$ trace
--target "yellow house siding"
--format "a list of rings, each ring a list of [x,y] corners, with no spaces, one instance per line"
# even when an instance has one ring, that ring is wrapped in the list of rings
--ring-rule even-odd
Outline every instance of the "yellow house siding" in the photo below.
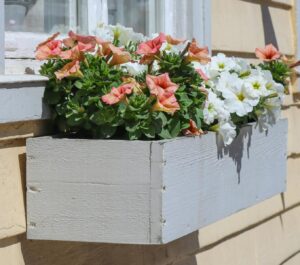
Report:
[[[284,54],[293,55],[295,54],[294,36],[292,20],[292,8],[288,6],[283,6],[285,7],[270,5],[271,1],[255,1],[233,0],[212,0],[212,10],[213,14],[212,19],[212,49],[215,51],[246,53],[254,54],[255,47],[263,47],[266,43],[273,42],[275,45],[277,43],[279,48]],[[291,1],[283,1],[287,2]]]
[[[22,184],[25,173],[25,162],[24,158],[25,146],[24,138],[45,134],[48,128],[43,122],[30,122],[0,125],[0,204],[1,208],[0,221],[0,265],[99,265],[249,265],[300,265],[300,259],[300,117],[300,105],[299,96],[292,94],[286,97],[283,115],[289,118],[288,155],[287,190],[284,194],[276,196],[198,231],[164,246],[146,246],[79,243],[48,241],[28,241],[23,234],[19,239],[15,235],[25,232],[24,197],[24,190],[22,193]],[[214,52],[221,51],[229,54],[254,58],[254,49],[258,46],[262,47],[271,36],[265,36],[265,30],[269,35],[273,29],[280,50],[284,53],[293,56],[296,52],[295,20],[293,6],[294,0],[275,0],[271,1],[257,0],[212,0],[212,47]],[[269,10],[270,17],[262,17],[262,6],[265,13]],[[266,22],[271,17],[273,28]]]

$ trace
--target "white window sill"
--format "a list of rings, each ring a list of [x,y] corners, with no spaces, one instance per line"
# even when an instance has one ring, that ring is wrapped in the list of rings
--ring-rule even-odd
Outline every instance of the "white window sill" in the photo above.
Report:
[[[38,75],[0,75],[0,124],[7,123],[23,121],[50,119],[50,115],[48,107],[43,103],[43,98],[46,78],[42,76]]]
[[[34,75],[16,74],[11,74],[7,75],[0,75],[0,84],[18,84],[23,83],[40,82],[44,82],[48,80],[46,77],[39,75]]]

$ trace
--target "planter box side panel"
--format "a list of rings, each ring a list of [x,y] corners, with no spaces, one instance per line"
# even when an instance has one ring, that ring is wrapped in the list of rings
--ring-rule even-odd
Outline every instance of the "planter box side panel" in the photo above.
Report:
[[[164,187],[162,213],[165,224],[163,231],[163,242],[166,243],[192,232],[243,209],[253,205],[285,190],[286,166],[287,120],[281,120],[266,132],[261,132],[253,126],[244,127],[235,141],[228,147],[224,147],[213,132],[200,138],[186,138],[165,143],[164,148],[164,155],[165,162],[163,182]]]
[[[32,239],[38,239],[118,243],[151,243],[151,234],[157,234],[153,238],[162,237],[150,229],[151,220],[150,211],[151,204],[150,199],[151,192],[155,194],[158,190],[153,186],[151,190],[150,142],[142,142],[66,139],[54,139],[50,137],[28,139],[27,148],[27,156],[28,162],[27,175],[28,229],[27,238]]]

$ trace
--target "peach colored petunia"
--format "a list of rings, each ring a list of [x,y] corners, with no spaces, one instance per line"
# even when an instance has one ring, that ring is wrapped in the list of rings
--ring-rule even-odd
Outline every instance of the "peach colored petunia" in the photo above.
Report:
[[[110,42],[102,42],[99,46],[97,52],[97,54],[101,57],[109,55],[111,52],[111,45],[114,45]]]
[[[45,41],[39,44],[36,49],[36,52],[35,56],[37,60],[43,60],[53,58],[58,58],[60,55],[62,46],[62,42],[59,40],[55,40],[55,39],[59,34],[60,33],[55,33],[49,38]]]
[[[36,48],[36,51],[39,47],[43,46],[49,42],[56,39],[56,37],[61,33],[57,32],[55,33],[44,41],[38,44]]]
[[[112,55],[112,57],[109,62],[109,65],[113,66],[114,65],[118,65],[129,62],[131,59],[130,53],[122,49],[111,44],[110,47],[109,45]]]
[[[166,92],[174,94],[178,88],[179,86],[175,83],[172,82],[170,78],[168,73],[165,73],[158,76],[147,75],[146,78],[146,83],[149,89],[151,94],[154,95],[158,96]]]
[[[136,53],[143,56],[141,59],[140,63],[145,64],[149,64],[154,60],[154,56],[158,54],[163,43],[164,42],[166,41],[166,37],[165,34],[161,33],[160,32],[159,36],[153,39],[139,44]]]
[[[125,99],[127,94],[128,95],[131,94],[135,85],[134,83],[125,83],[127,84],[123,84],[116,88],[114,86],[109,93],[101,97],[102,101],[109,105],[112,105],[117,103]]]
[[[209,54],[208,47],[206,46],[202,47],[198,46],[198,45],[195,39],[193,39],[189,47],[188,52],[187,60],[191,62],[191,61],[195,61],[205,64],[211,61]]]
[[[178,45],[185,42],[187,40],[183,39],[180,39],[174,38],[170,35],[166,35],[166,40],[168,43],[169,44],[174,45]]]
[[[173,92],[166,92],[157,96],[157,100],[155,104],[153,106],[153,111],[162,111],[170,114],[174,114],[176,111],[180,109],[180,106]]]
[[[203,132],[201,129],[198,129],[196,123],[191,119],[190,118],[189,124],[190,124],[189,128],[185,129],[183,132],[184,135],[189,136],[198,136],[204,133]]]
[[[280,58],[281,54],[277,49],[276,47],[271,44],[269,44],[264,47],[265,48],[256,48],[255,51],[256,57],[262,60],[267,61],[275,60]]]
[[[75,60],[71,62],[64,65],[64,67],[56,72],[55,73],[57,79],[60,80],[66,77],[83,77],[83,75],[81,71],[80,70],[80,65],[78,60]]]
[[[81,60],[79,61],[83,60],[84,56],[82,51],[80,51],[78,45],[74,46],[72,49],[66,50],[61,52],[60,56],[62,59],[77,60]]]
[[[69,31],[68,35],[69,37],[63,40],[64,45],[67,47],[71,48],[80,43],[83,45],[89,45],[84,47],[89,47],[89,51],[93,51],[95,48],[96,44],[99,44],[103,42],[102,40],[95,36],[89,36],[81,35],[77,34],[72,31]]]
[[[200,69],[196,69],[196,71],[204,81],[208,81],[209,79],[207,75],[205,74],[203,70],[199,68]]]

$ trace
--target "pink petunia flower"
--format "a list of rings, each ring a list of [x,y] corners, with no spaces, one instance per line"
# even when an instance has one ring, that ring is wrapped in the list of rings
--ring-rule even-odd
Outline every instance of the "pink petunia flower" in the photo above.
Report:
[[[37,60],[43,60],[53,58],[58,58],[60,55],[62,46],[62,42],[59,40],[55,40],[55,39],[59,34],[60,33],[55,33],[45,41],[39,44],[36,49],[36,52],[35,56]]]
[[[269,44],[262,48],[256,48],[255,51],[256,57],[262,60],[267,61],[275,60],[280,58],[281,54],[277,49],[277,48],[272,45],[273,44]]]
[[[109,47],[112,54],[112,57],[110,61],[109,60],[109,65],[113,66],[114,65],[118,65],[129,62],[131,59],[130,53],[126,51],[125,51],[121,48],[115,46],[111,44]]]
[[[198,129],[196,124],[191,118],[189,122],[190,124],[189,128],[185,129],[183,132],[184,135],[189,136],[198,136],[204,133],[203,132],[201,129]]]
[[[88,36],[77,34],[72,31],[69,31],[68,35],[69,37],[63,40],[64,45],[67,47],[72,48],[78,44],[80,44],[80,50],[85,51],[94,51],[96,44],[99,44],[103,42],[102,40],[95,36]]]
[[[154,60],[154,56],[159,53],[161,47],[164,41],[165,42],[166,41],[166,37],[165,34],[161,33],[160,32],[159,36],[153,39],[139,44],[136,53],[144,56],[142,57],[141,62],[141,63],[145,64],[149,64],[150,63]]]
[[[150,90],[150,93],[157,96],[166,92],[169,92],[173,94],[175,93],[179,86],[175,83],[172,82],[170,78],[168,73],[165,73],[158,76],[147,75],[146,78],[146,83]]]
[[[128,95],[131,94],[135,85],[134,83],[125,83],[127,84],[123,84],[116,88],[114,86],[109,93],[101,97],[102,101],[109,105],[112,105],[117,103],[125,99],[127,94]]]
[[[75,60],[71,62],[64,65],[64,67],[56,72],[55,73],[56,78],[59,80],[60,80],[66,77],[83,77],[83,75],[81,71],[80,70],[80,65],[78,60]]]
[[[187,40],[184,39],[180,39],[174,38],[170,35],[166,35],[166,40],[168,43],[169,44],[174,45],[178,45],[183,43]]]
[[[152,95],[155,95],[157,100],[153,107],[154,112],[155,111],[163,111],[172,114],[176,111],[180,109],[180,107],[175,96],[175,93],[179,86],[175,83],[173,83],[169,77],[168,73],[166,73],[158,76],[154,76],[148,75],[146,77],[146,83]]]
[[[205,64],[211,61],[209,54],[208,47],[206,46],[202,47],[198,46],[198,45],[195,39],[193,39],[189,47],[188,52],[187,60],[190,61],[195,61]]]
[[[180,106],[173,92],[166,92],[162,94],[158,94],[156,103],[153,106],[153,111],[162,111],[170,114],[174,114],[177,110],[180,110]]]

